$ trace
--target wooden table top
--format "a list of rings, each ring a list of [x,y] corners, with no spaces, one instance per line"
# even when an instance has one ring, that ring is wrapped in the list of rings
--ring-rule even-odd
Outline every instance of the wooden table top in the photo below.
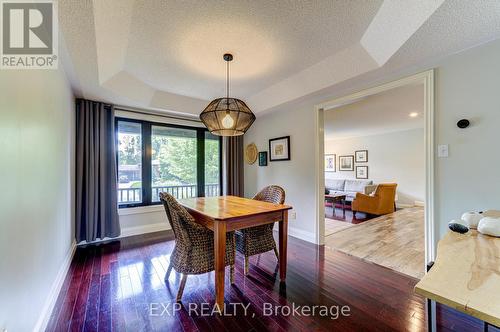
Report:
[[[440,242],[439,240],[436,260],[432,268],[415,287],[416,293],[499,327],[500,324],[500,239],[481,234],[474,230],[470,230],[467,234],[461,234],[449,231]],[[489,216],[500,216],[499,211],[487,211],[483,214]]]
[[[180,204],[189,210],[193,210],[198,212],[215,220],[227,220],[240,217],[260,214],[264,213],[280,211],[292,209],[292,207],[287,205],[274,204],[266,202],[233,196],[220,196],[216,197],[203,197],[191,198],[179,200]]]

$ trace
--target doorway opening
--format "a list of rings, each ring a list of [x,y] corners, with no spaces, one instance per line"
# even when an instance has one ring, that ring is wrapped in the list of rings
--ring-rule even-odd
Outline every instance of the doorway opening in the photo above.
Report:
[[[430,71],[327,102],[317,107],[318,115],[318,243],[411,276],[420,279],[425,272],[425,266],[434,256],[433,201],[433,120],[433,95],[432,91],[433,75]]]

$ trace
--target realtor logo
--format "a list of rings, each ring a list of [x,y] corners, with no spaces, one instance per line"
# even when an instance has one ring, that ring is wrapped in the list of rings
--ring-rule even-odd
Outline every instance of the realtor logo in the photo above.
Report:
[[[2,36],[1,69],[57,69],[57,20],[56,3],[50,0],[25,2],[10,0],[1,0]]]

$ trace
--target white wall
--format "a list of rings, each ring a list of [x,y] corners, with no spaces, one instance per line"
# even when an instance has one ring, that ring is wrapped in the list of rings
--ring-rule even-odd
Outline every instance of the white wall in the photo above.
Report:
[[[274,112],[258,118],[252,126],[244,136],[244,144],[255,143],[259,151],[268,151],[268,139],[289,135],[291,143],[291,161],[268,162],[268,166],[258,166],[258,161],[252,165],[245,164],[244,172],[245,182],[245,197],[251,197],[262,188],[271,184],[281,185],[286,190],[286,204],[292,205],[297,215],[295,220],[289,218],[289,234],[313,242],[315,241],[316,200],[315,186],[315,119],[308,105],[290,109],[285,112]]]
[[[245,178],[246,194],[250,195],[258,188],[270,183],[277,183],[287,188],[288,200],[297,210],[297,221],[290,221],[290,227],[295,227],[306,232],[316,232],[315,206],[312,199],[315,194],[314,145],[314,105],[323,101],[351,93],[432,68],[437,68],[435,92],[436,100],[435,121],[436,144],[450,144],[450,157],[446,159],[436,159],[436,177],[435,181],[436,209],[435,221],[438,239],[446,233],[448,220],[458,217],[464,210],[500,209],[500,174],[498,167],[500,160],[497,145],[500,140],[500,39],[492,42],[440,60],[432,65],[423,66],[384,74],[378,77],[374,74],[370,81],[355,81],[356,86],[340,90],[333,96],[298,106],[289,104],[279,108],[274,112],[260,116],[245,136],[245,144],[255,141],[260,150],[267,150],[267,139],[292,134],[292,160],[288,162],[272,163],[267,167],[260,167],[253,165],[245,167]],[[470,118],[474,124],[466,130],[461,130],[456,127],[456,121],[464,117]]]
[[[495,42],[476,48],[450,58],[436,71],[436,144],[450,144],[449,158],[437,159],[436,168],[436,199],[438,232],[441,236],[447,231],[446,224],[450,219],[459,217],[462,212],[472,210],[500,209],[500,155],[498,145],[500,137],[500,40]],[[464,129],[456,128],[456,121],[466,117],[472,121],[471,127]]]
[[[133,208],[123,208],[119,209],[119,220],[121,228],[121,236],[123,237],[147,233],[161,231],[171,229],[163,205],[156,205],[154,206],[149,206]]]
[[[336,140],[325,141],[325,154],[336,154],[338,167],[338,157],[342,155],[354,155],[355,150],[368,150],[368,163],[355,163],[355,166],[368,166],[369,179],[376,183],[383,183],[394,182],[398,184],[397,192],[399,204],[413,205],[416,201],[423,202],[425,198],[425,166],[424,143],[424,129],[414,129],[401,131],[378,135],[367,136]],[[355,171],[339,171],[337,166],[337,172],[325,172],[325,179],[356,179]]]
[[[53,291],[53,285],[63,269],[72,249],[74,226],[73,220],[74,212],[74,98],[62,71],[44,70],[1,70],[0,76],[0,181],[2,188],[0,196],[0,331],[3,327],[9,331],[28,331],[33,330]]]

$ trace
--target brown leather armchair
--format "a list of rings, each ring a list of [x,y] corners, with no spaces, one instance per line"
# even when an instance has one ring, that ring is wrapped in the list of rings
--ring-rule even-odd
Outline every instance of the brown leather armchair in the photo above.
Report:
[[[374,196],[366,195],[361,193],[357,193],[355,198],[352,203],[352,212],[362,212],[375,215],[382,215],[392,213],[395,211],[395,199],[397,183],[388,183],[386,184],[379,184],[375,192]]]

